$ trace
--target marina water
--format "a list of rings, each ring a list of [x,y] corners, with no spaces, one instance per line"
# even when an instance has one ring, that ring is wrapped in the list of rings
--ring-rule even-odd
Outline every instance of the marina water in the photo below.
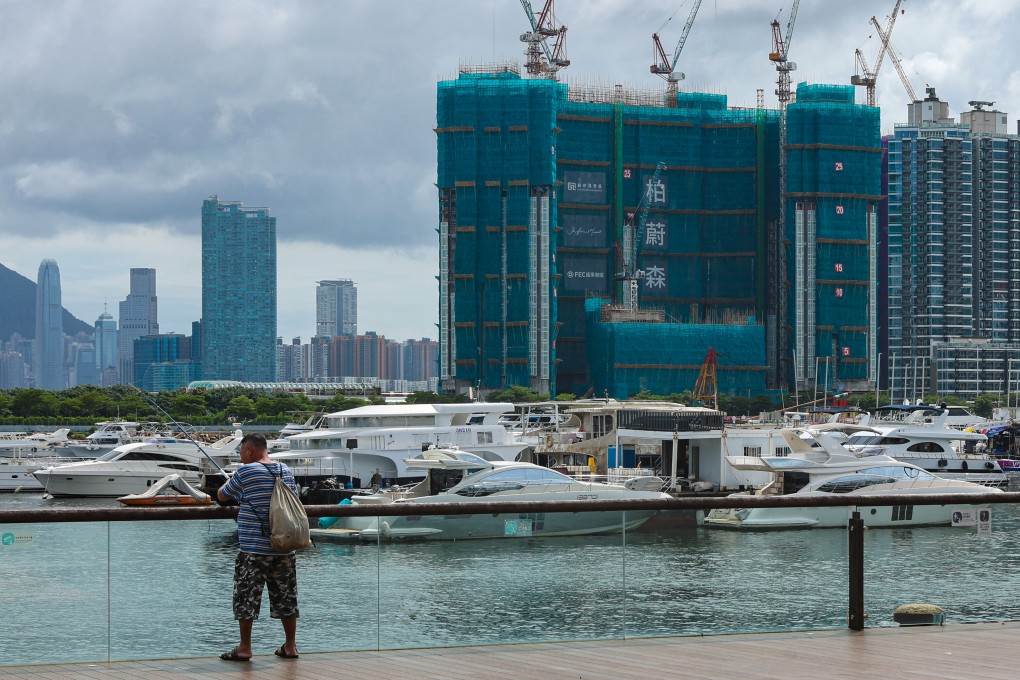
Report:
[[[847,604],[847,534],[842,528],[746,533],[686,526],[659,533],[632,532],[613,536],[367,545],[321,543],[299,554],[299,648],[303,652],[490,644],[494,643],[845,628]],[[29,546],[0,548],[6,595],[0,625],[0,665],[34,663],[212,656],[236,644],[237,629],[231,613],[232,568],[238,544],[232,520],[37,524],[0,527],[32,534]],[[1020,619],[1020,508],[994,506],[992,535],[980,537],[974,528],[870,529],[865,536],[865,585],[866,627],[893,626],[893,609],[904,603],[928,602],[945,608],[949,624]],[[45,500],[35,493],[0,496],[2,508],[109,507],[110,500]],[[269,654],[283,640],[279,623],[268,617],[268,600],[254,629],[255,654]]]

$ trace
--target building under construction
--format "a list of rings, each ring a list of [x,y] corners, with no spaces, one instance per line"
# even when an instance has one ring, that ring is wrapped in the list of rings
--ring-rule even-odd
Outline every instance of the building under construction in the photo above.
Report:
[[[801,85],[787,111],[786,225],[779,227],[779,110],[728,108],[725,95],[631,91],[618,87],[569,86],[551,79],[522,77],[515,63],[489,67],[462,67],[457,78],[438,83],[437,132],[440,212],[440,367],[442,387],[461,391],[522,385],[541,392],[610,393],[621,398],[645,389],[664,394],[691,389],[707,346],[719,352],[719,391],[747,395],[811,378],[823,361],[831,383],[870,380],[875,350],[875,214],[880,195],[879,109],[855,104],[851,86]]]

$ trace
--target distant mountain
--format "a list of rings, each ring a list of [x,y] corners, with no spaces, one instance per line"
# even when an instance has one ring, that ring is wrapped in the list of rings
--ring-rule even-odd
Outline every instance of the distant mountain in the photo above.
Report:
[[[0,329],[0,343],[5,342],[16,332],[21,334],[24,338],[31,339],[35,337],[35,324],[36,282],[0,264]],[[64,333],[73,336],[79,332],[94,333],[94,326],[80,320],[64,309],[63,314]]]

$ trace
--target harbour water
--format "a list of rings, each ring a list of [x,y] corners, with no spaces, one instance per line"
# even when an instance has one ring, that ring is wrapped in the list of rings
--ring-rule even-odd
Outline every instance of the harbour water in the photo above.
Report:
[[[299,554],[299,646],[304,652],[781,630],[820,630],[846,627],[847,557],[845,529],[820,529],[746,534],[686,526],[665,532],[594,537],[364,545],[319,544]],[[230,648],[237,640],[230,609],[233,558],[238,550],[233,521],[205,521],[41,524],[2,527],[32,534],[29,546],[0,548],[6,598],[0,624],[0,665],[51,662],[211,656]],[[993,534],[980,537],[974,528],[871,529],[865,536],[867,626],[893,626],[893,609],[907,602],[928,602],[945,608],[949,623],[1020,620],[1020,508],[993,507]],[[43,500],[37,493],[0,496],[0,508],[25,508],[109,505],[108,500]],[[255,653],[268,654],[283,640],[278,622],[270,620],[266,601],[261,620],[255,623]]]

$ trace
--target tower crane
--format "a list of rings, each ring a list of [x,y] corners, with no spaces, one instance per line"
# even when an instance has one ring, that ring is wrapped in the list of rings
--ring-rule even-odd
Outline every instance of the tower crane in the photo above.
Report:
[[[570,61],[566,57],[566,48],[565,41],[567,26],[556,26],[553,4],[555,0],[546,0],[541,12],[536,16],[529,0],[520,0],[531,25],[531,31],[521,35],[520,40],[526,43],[526,68],[529,74],[541,77],[547,77],[555,80],[560,69],[570,65]],[[549,48],[548,38],[554,38],[553,46]]]
[[[890,41],[890,36],[882,31],[876,20],[872,16],[872,21],[887,51],[904,87],[910,103],[919,101],[905,72],[898,56]]]
[[[651,73],[658,75],[666,79],[667,83],[667,106],[673,108],[677,107],[678,81],[685,79],[685,73],[675,71],[679,57],[687,38],[696,15],[700,7],[701,0],[695,0],[671,60],[670,60],[661,43],[658,33],[653,33],[653,44],[654,48],[653,57],[655,61],[650,68]]]
[[[861,73],[851,77],[851,84],[857,86],[864,86],[866,91],[867,106],[875,106],[875,90],[878,74],[889,45],[888,40],[896,20],[901,12],[900,7],[903,0],[897,0],[888,20],[884,33],[887,38],[881,40],[881,46],[877,55],[874,69],[869,68],[862,51],[858,48],[855,53],[857,63]],[[871,21],[878,31],[881,38],[883,32],[876,19],[873,15]]]
[[[778,75],[776,94],[779,100],[779,150],[778,159],[779,173],[778,182],[779,200],[778,223],[774,241],[777,245],[775,256],[778,271],[785,271],[785,251],[782,245],[786,228],[787,164],[786,160],[787,116],[786,107],[791,97],[790,86],[791,72],[796,69],[796,64],[788,60],[795,22],[800,0],[794,0],[790,12],[785,39],[782,35],[778,18],[771,22],[773,41],[773,48],[768,58],[775,64]],[[775,286],[777,291],[775,305],[778,313],[773,333],[778,337],[778,357],[790,356],[789,336],[785,329],[787,325],[786,316],[786,297],[780,286]],[[782,380],[784,376],[780,375],[778,379]],[[796,246],[804,245],[797,242]]]
[[[642,275],[638,270],[638,248],[640,240],[643,236],[644,226],[647,215],[649,199],[658,183],[659,177],[667,165],[663,162],[659,162],[643,193],[641,200],[635,212],[629,215],[624,225],[622,256],[622,271],[615,279],[624,282],[624,294],[623,306],[632,312],[638,309],[638,291],[639,281]]]
[[[788,55],[792,40],[793,32],[800,0],[794,0],[789,16],[786,35],[784,40],[778,19],[774,19],[771,24],[773,36],[773,48],[768,58],[774,63],[779,76],[777,83],[778,87],[776,91],[781,107],[789,102],[791,94],[790,85],[791,79],[790,72],[796,69],[796,64],[788,59]]]

